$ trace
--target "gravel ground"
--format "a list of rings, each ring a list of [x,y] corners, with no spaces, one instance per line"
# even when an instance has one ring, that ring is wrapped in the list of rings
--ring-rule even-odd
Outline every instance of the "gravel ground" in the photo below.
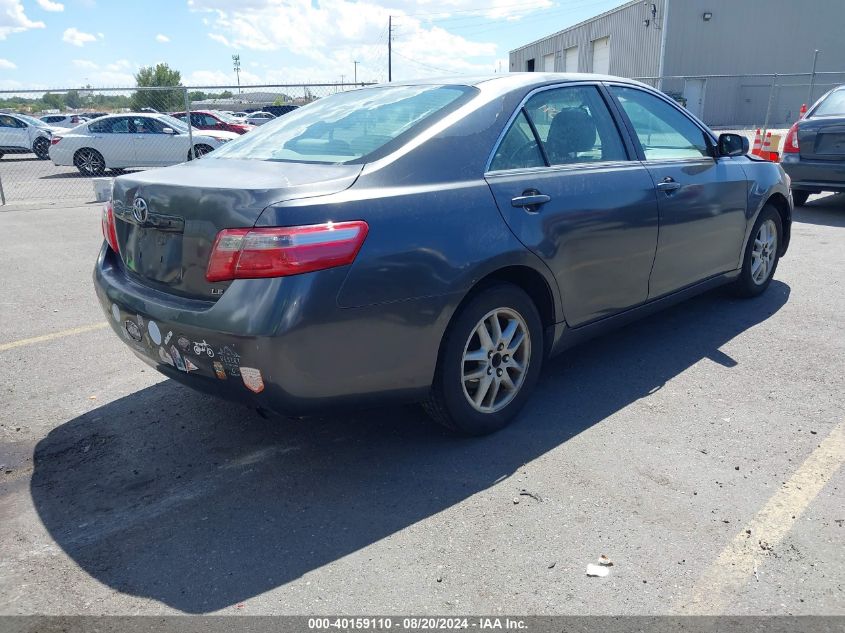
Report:
[[[714,291],[568,352],[548,364],[536,394],[517,423],[497,435],[480,439],[458,439],[430,425],[415,407],[354,411],[306,420],[264,419],[247,409],[192,392],[145,367],[103,324],[89,276],[100,240],[99,205],[60,209],[27,206],[0,212],[0,264],[6,276],[0,307],[0,358],[6,374],[0,396],[0,614],[162,614],[166,613],[309,614],[405,613],[658,614],[699,612],[741,614],[845,614],[845,508],[842,429],[845,394],[845,196],[816,196],[796,213],[792,246],[765,296],[745,302]],[[606,579],[587,577],[584,569],[604,553],[615,563]],[[16,344],[22,339],[66,332],[61,336]]]

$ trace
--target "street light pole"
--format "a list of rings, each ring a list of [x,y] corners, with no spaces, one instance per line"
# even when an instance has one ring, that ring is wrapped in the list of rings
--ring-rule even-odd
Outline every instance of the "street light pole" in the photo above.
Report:
[[[239,96],[241,93],[239,78],[239,72],[241,67],[240,58],[239,54],[233,54],[232,57],[234,71],[236,72],[238,91]]]
[[[357,84],[357,67],[360,62],[356,61],[353,61],[354,67],[354,83]]]

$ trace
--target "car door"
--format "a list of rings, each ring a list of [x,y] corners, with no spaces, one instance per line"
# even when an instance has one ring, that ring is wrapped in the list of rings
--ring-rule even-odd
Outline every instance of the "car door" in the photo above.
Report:
[[[163,122],[153,117],[135,116],[132,120],[134,127],[135,154],[138,166],[163,166],[181,163],[187,161],[188,146],[187,135],[165,133],[164,129],[168,126]]]
[[[27,125],[23,122],[14,117],[6,115],[0,115],[0,147],[9,148],[29,148],[30,146]]]
[[[88,139],[80,139],[81,147],[91,147],[102,153],[108,168],[115,168],[135,166],[135,152],[131,132],[129,117],[115,117],[94,121],[88,125]]]
[[[609,108],[603,90],[596,84],[570,84],[537,90],[524,102],[492,155],[486,177],[504,219],[521,242],[546,262],[557,280],[562,294],[566,321],[573,327],[620,312],[647,301],[648,283],[658,238],[658,213],[654,183],[644,166],[635,158],[632,143],[621,132]]]
[[[660,217],[660,232],[656,256],[650,282],[649,298],[657,298],[715,275],[735,269],[739,266],[746,227],[747,193],[747,179],[741,164],[744,158],[715,157],[714,142],[708,133],[675,104],[660,95],[627,85],[610,85],[609,90],[619,105],[623,117],[630,128],[639,154],[656,185]]]

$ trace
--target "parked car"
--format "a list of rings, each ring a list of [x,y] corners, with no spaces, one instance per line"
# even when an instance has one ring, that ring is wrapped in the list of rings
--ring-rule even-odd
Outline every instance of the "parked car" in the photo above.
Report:
[[[793,199],[797,205],[804,205],[810,194],[824,191],[845,192],[845,84],[831,90],[818,100],[808,111],[805,116],[791,127],[785,138],[781,160],[783,168],[791,179]]]
[[[54,127],[71,128],[88,121],[88,119],[76,114],[59,114],[57,115],[47,115],[40,117],[40,120]]]
[[[193,153],[189,142],[188,129],[184,122],[168,115],[137,113],[105,116],[53,137],[49,150],[49,156],[57,166],[76,166],[84,176],[100,176],[106,169],[119,170],[134,167],[151,167],[173,165],[208,153],[239,135],[224,131],[206,132],[192,129],[193,143]]]
[[[89,120],[92,120],[100,117],[105,116],[110,113],[104,112],[84,112],[79,115]]]
[[[31,116],[20,114],[0,114],[0,159],[5,154],[12,154],[33,153],[40,159],[49,159],[49,150],[51,139],[54,133],[64,131],[64,128],[57,128]]]
[[[244,117],[244,121],[253,125],[258,126],[262,125],[266,123],[275,119],[276,117],[268,112],[260,111],[256,111],[258,112],[253,112]]]
[[[736,134],[716,135],[665,95],[639,82],[602,76],[526,73],[467,80],[400,83],[344,92],[320,99],[220,148],[199,162],[118,177],[103,216],[104,243],[94,270],[97,295],[113,329],[142,360],[189,386],[269,410],[301,414],[330,405],[359,404],[373,400],[423,401],[428,412],[447,427],[469,434],[489,433],[509,423],[530,396],[545,358],[606,329],[725,283],[746,298],[764,293],[789,242],[792,206],[787,179],[780,165],[747,156],[748,140]]]
[[[291,104],[284,105],[277,105],[265,106],[264,111],[274,115],[276,117],[282,116],[297,109],[299,106]]]
[[[191,123],[193,127],[202,130],[216,130],[233,132],[239,134],[243,134],[256,128],[256,126],[251,124],[242,122],[232,117],[218,112],[208,111],[191,111]],[[187,118],[186,112],[176,112],[171,115],[183,121]]]

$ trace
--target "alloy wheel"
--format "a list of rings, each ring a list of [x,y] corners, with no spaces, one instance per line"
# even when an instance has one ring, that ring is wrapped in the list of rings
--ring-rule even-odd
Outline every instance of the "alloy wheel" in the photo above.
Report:
[[[777,255],[777,229],[773,220],[769,219],[761,224],[755,237],[751,255],[752,259],[751,264],[751,277],[755,284],[760,285],[766,282],[775,264]]]
[[[497,308],[486,314],[476,325],[466,342],[462,359],[462,380],[463,392],[472,408],[483,413],[495,413],[511,403],[518,393],[526,377],[531,357],[531,341],[528,327],[523,317],[511,308]]]
[[[88,175],[94,175],[102,173],[105,168],[104,160],[98,152],[88,149],[83,149],[78,155],[76,165],[82,172]]]

